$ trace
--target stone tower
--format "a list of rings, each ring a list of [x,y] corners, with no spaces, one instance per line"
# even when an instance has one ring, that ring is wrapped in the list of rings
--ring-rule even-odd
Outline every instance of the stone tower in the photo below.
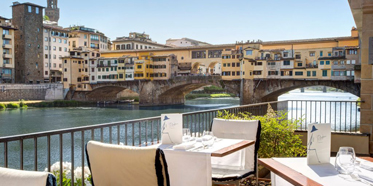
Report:
[[[57,6],[57,0],[47,0],[47,8],[45,10],[45,15],[49,17],[50,21],[57,22],[58,22],[59,18],[59,8]]]
[[[15,67],[16,71],[15,75],[16,83],[29,83],[33,84],[38,83],[44,83],[43,68],[43,44],[44,40],[43,35],[43,11],[44,7],[35,4],[29,3],[22,3],[14,2],[12,6],[12,23],[16,28],[14,37],[15,41]]]

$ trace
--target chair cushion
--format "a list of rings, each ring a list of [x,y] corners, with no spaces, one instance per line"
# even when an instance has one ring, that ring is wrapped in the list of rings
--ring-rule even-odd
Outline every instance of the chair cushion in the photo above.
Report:
[[[49,173],[47,172],[25,171],[23,170],[18,170],[6,168],[1,168],[0,166],[0,185],[18,185],[39,186],[46,186],[47,184],[47,180]]]
[[[158,181],[156,165],[156,158],[158,151],[156,147],[136,147],[108,144],[92,141],[88,142],[86,149],[87,151],[87,157],[92,174],[93,184],[98,186],[105,185],[150,185],[160,185]],[[168,167],[163,160],[158,161],[161,166],[161,173],[165,174],[166,172],[162,167]],[[162,180],[162,184],[166,186],[166,181]]]

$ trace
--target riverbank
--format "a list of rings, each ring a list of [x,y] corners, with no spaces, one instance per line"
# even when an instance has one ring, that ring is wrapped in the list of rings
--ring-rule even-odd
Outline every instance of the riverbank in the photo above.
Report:
[[[219,98],[236,97],[236,95],[234,94],[221,93],[219,94],[189,94],[185,96],[186,101],[187,100],[191,100],[199,98]]]

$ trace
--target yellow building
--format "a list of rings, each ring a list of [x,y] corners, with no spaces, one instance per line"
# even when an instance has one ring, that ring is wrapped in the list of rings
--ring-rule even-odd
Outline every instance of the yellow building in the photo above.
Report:
[[[92,50],[99,52],[102,52],[110,50],[108,44],[108,38],[102,33],[94,29],[82,26],[73,26],[66,29],[70,30],[69,37],[69,49],[72,50],[75,48],[81,47],[85,47]],[[99,56],[94,56],[97,57],[101,57]]]
[[[1,47],[0,48],[0,54],[2,55],[0,58],[0,83],[14,83],[15,81],[15,68],[14,47],[14,33],[15,29],[13,25],[11,23],[9,19],[0,16],[0,32],[2,35],[0,38]]]

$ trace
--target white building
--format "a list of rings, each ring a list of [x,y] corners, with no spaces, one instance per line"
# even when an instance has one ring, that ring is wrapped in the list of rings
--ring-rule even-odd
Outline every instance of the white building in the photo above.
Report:
[[[118,81],[118,58],[99,58],[97,64],[97,82],[114,82]]]
[[[68,42],[69,31],[61,27],[57,26],[55,22],[51,22],[47,21],[49,22],[44,22],[43,27],[44,29],[43,34],[44,40],[43,45],[44,57],[43,55],[44,63],[44,82],[62,82],[62,61],[61,57],[69,55]]]
[[[196,46],[211,45],[211,44],[204,42],[188,38],[183,38],[179,39],[169,39],[166,41],[166,45],[168,46],[175,47],[181,47]]]

